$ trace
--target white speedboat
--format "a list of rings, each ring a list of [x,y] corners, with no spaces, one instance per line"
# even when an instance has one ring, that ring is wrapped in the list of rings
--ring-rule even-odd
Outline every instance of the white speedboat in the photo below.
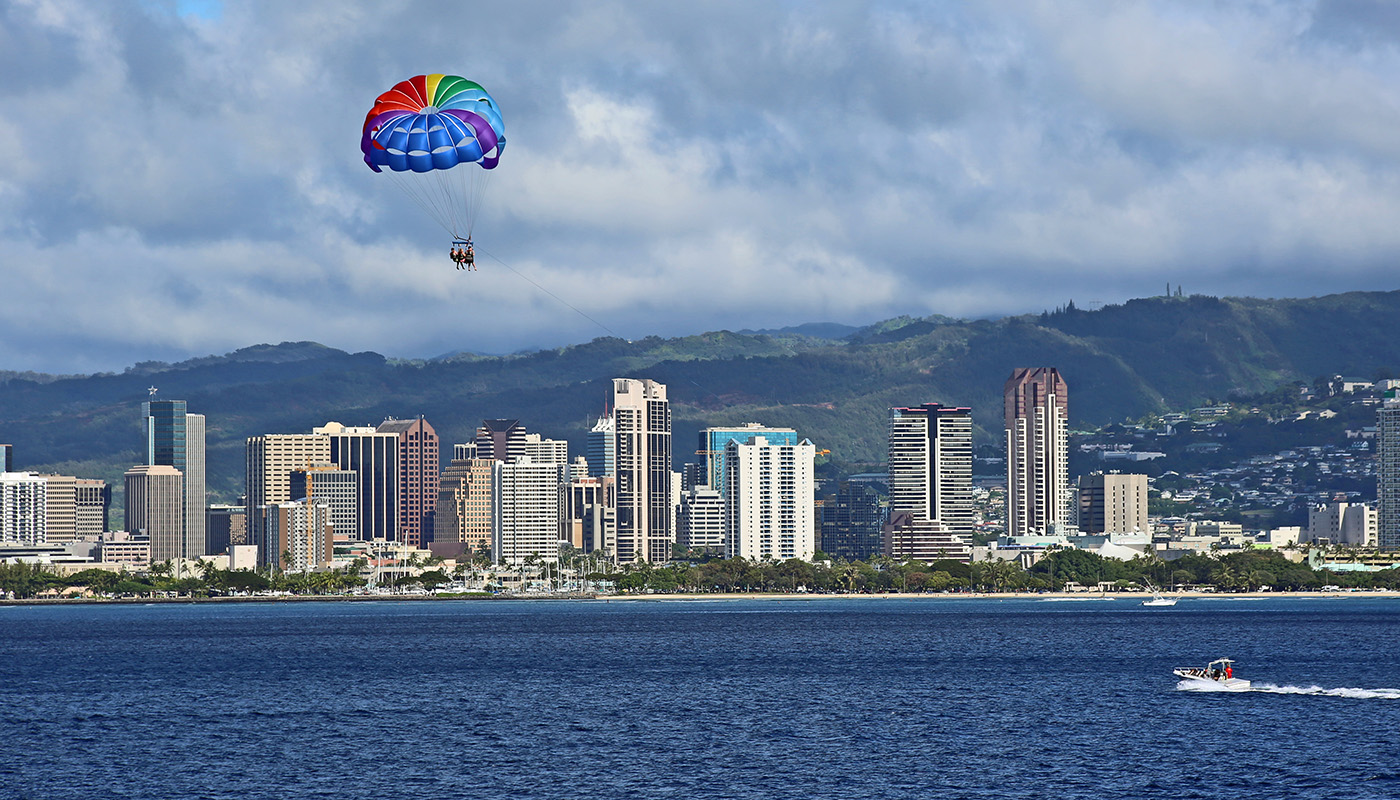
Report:
[[[1205,668],[1180,667],[1173,670],[1174,674],[1183,679],[1183,683],[1189,682],[1195,685],[1186,687],[1214,691],[1227,691],[1248,690],[1251,685],[1250,681],[1233,677],[1233,660],[1226,658],[1210,661]]]

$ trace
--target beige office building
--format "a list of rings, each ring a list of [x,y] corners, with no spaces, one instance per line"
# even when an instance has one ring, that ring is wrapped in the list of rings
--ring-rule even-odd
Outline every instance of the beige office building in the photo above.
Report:
[[[130,533],[148,538],[150,543],[150,558],[154,564],[183,557],[185,502],[183,474],[173,467],[165,465],[139,465],[131,468],[124,474],[125,492],[125,528]]]
[[[434,545],[449,543],[464,546],[474,553],[489,549],[493,546],[499,501],[501,461],[489,458],[466,457],[453,459],[441,477],[436,511]],[[462,455],[476,452],[474,447]],[[461,553],[461,548],[452,548]]]

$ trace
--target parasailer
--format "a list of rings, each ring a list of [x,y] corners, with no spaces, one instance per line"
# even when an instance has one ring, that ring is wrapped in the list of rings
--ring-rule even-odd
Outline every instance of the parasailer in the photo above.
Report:
[[[475,270],[475,254],[471,236],[488,179],[499,162],[506,140],[498,104],[479,84],[458,76],[434,74],[406,79],[378,97],[364,120],[361,145],[365,163],[375,172],[394,176],[399,186],[455,238],[449,255],[460,269]]]

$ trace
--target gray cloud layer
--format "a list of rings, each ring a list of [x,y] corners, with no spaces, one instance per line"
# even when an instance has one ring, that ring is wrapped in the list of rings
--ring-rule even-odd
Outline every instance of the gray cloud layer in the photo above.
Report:
[[[344,348],[418,356],[459,349],[497,352],[586,340],[605,331],[520,278],[521,273],[623,337],[832,320],[859,323],[897,314],[991,315],[1160,292],[1168,281],[1202,293],[1282,296],[1395,287],[1392,265],[1400,248],[1400,13],[1384,2],[980,2],[657,3],[637,2],[130,2],[10,0],[0,7],[0,271],[0,369],[87,370],[226,350],[258,341],[313,339]],[[504,107],[509,144],[476,226],[484,260],[480,273],[459,274],[445,256],[449,238],[358,156],[359,126],[374,96],[405,77],[439,70],[482,82]]]

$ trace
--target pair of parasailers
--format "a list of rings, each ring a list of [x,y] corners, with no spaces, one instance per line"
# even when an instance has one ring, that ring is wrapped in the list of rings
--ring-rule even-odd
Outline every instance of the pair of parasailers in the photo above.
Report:
[[[464,248],[458,248],[455,243],[450,254],[451,259],[456,263],[458,269],[476,270],[474,259],[475,255],[472,241],[470,237],[466,240]]]

